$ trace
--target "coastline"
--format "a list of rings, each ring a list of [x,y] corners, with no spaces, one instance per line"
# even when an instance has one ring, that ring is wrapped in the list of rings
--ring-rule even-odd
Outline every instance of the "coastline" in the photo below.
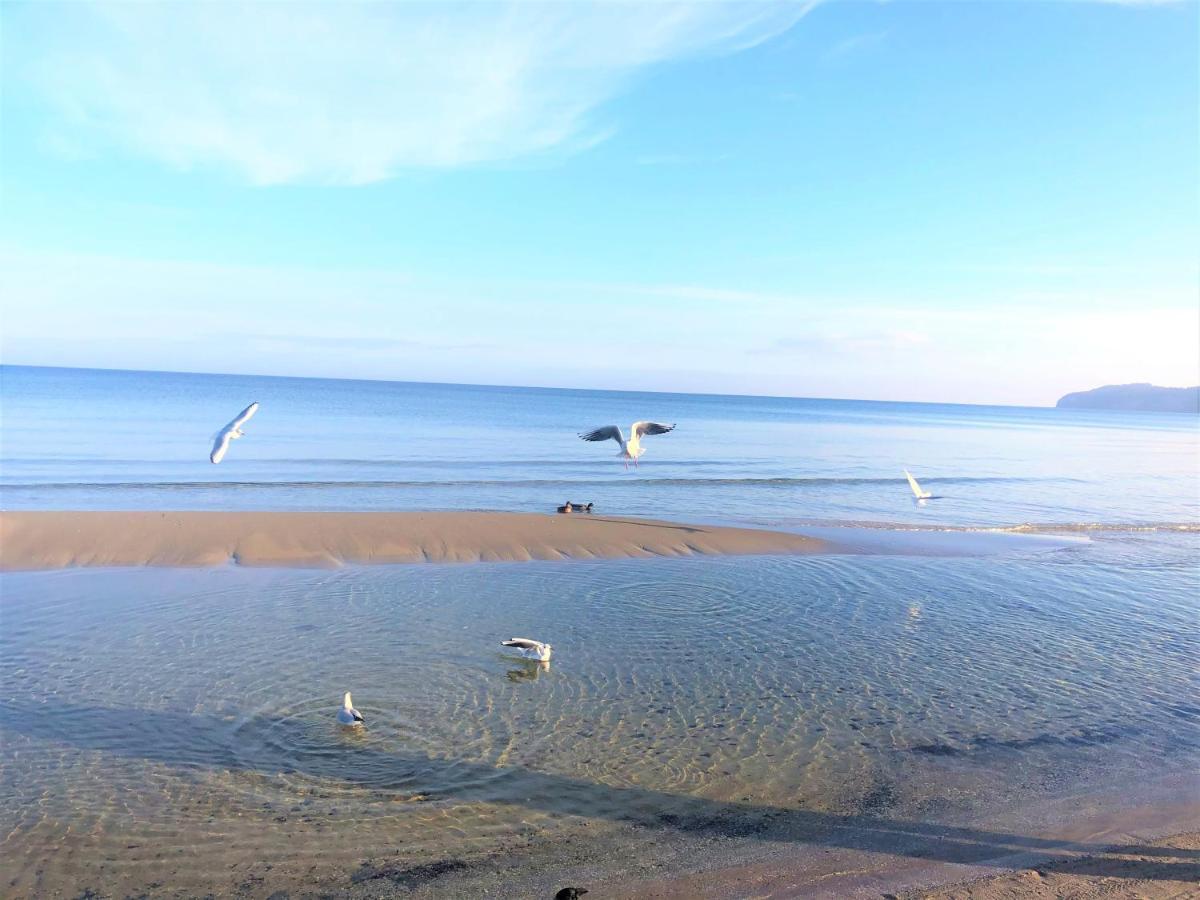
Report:
[[[747,851],[739,862],[733,852],[714,867],[691,872],[667,872],[657,877],[629,877],[608,882],[602,887],[630,900],[682,900],[697,897],[725,900],[747,897],[835,899],[891,897],[895,900],[1001,900],[1014,897],[1052,898],[1068,896],[1081,900],[1133,895],[1155,900],[1185,896],[1200,877],[1200,806],[1194,798],[1195,776],[1180,774],[1049,801],[1024,803],[988,827],[980,830],[930,827],[920,844],[920,825],[905,834],[902,826],[890,842],[876,843],[869,837],[877,821],[848,826],[842,838],[823,848],[818,843],[787,853]]]
[[[233,564],[253,566],[332,567],[348,564],[448,563],[730,555],[807,554],[830,552],[832,545],[823,540],[792,533],[606,516],[495,512],[298,512],[0,511],[0,571],[20,571],[85,567],[191,567]]]

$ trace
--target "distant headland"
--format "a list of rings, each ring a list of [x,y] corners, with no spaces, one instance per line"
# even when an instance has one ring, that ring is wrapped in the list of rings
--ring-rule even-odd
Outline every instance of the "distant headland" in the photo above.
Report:
[[[1121,385],[1107,385],[1092,390],[1070,393],[1057,400],[1056,408],[1165,412],[1200,413],[1200,386],[1175,388],[1156,386],[1145,382]]]

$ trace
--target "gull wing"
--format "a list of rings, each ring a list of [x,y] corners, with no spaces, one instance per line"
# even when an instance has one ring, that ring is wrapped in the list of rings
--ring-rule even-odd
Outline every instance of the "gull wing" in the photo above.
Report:
[[[620,444],[624,444],[624,438],[619,427],[615,425],[608,425],[586,433],[578,434],[581,439],[587,441],[595,441],[614,440]]]
[[[524,638],[514,638],[502,642],[502,646],[514,647],[524,649],[539,649],[544,645],[540,642],[535,640]]]
[[[232,426],[227,426],[218,433],[214,441],[213,447],[210,456],[210,461],[214,464],[220,463],[227,451],[232,438]]]
[[[643,436],[664,434],[670,432],[676,427],[673,423],[668,425],[646,421],[640,421],[634,423],[631,427],[631,434],[639,438]]]
[[[926,499],[931,496],[930,492],[923,490],[915,479],[908,470],[904,470],[907,479],[914,495],[918,499]]]
[[[243,410],[238,415],[235,419],[231,421],[227,427],[231,429],[237,429],[254,415],[257,411],[259,407],[259,402],[253,402]]]

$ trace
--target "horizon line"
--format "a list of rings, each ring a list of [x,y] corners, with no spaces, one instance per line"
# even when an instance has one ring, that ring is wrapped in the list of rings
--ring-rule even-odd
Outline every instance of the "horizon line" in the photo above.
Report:
[[[18,363],[0,363],[0,368],[29,368],[154,374],[325,381],[324,380],[386,384],[404,384],[507,389],[632,394],[656,394],[676,396],[824,401],[881,404],[906,404],[1014,409],[1058,409],[1053,405],[1043,405],[953,402],[922,400],[885,400],[851,397],[821,397],[784,394],[772,394],[616,389],[596,387],[582,387],[463,382],[409,380],[391,378],[357,378],[326,376],[186,371],[179,370],[118,368],[91,366],[66,366]]]

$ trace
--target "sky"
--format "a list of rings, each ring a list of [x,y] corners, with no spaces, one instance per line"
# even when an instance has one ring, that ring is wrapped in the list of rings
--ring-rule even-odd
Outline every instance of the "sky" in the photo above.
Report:
[[[24,3],[0,3],[0,269],[3,279],[0,360],[21,364],[894,400],[1050,405],[1062,394],[1110,383],[1200,384],[1200,3],[1079,0],[984,2],[608,3]]]

